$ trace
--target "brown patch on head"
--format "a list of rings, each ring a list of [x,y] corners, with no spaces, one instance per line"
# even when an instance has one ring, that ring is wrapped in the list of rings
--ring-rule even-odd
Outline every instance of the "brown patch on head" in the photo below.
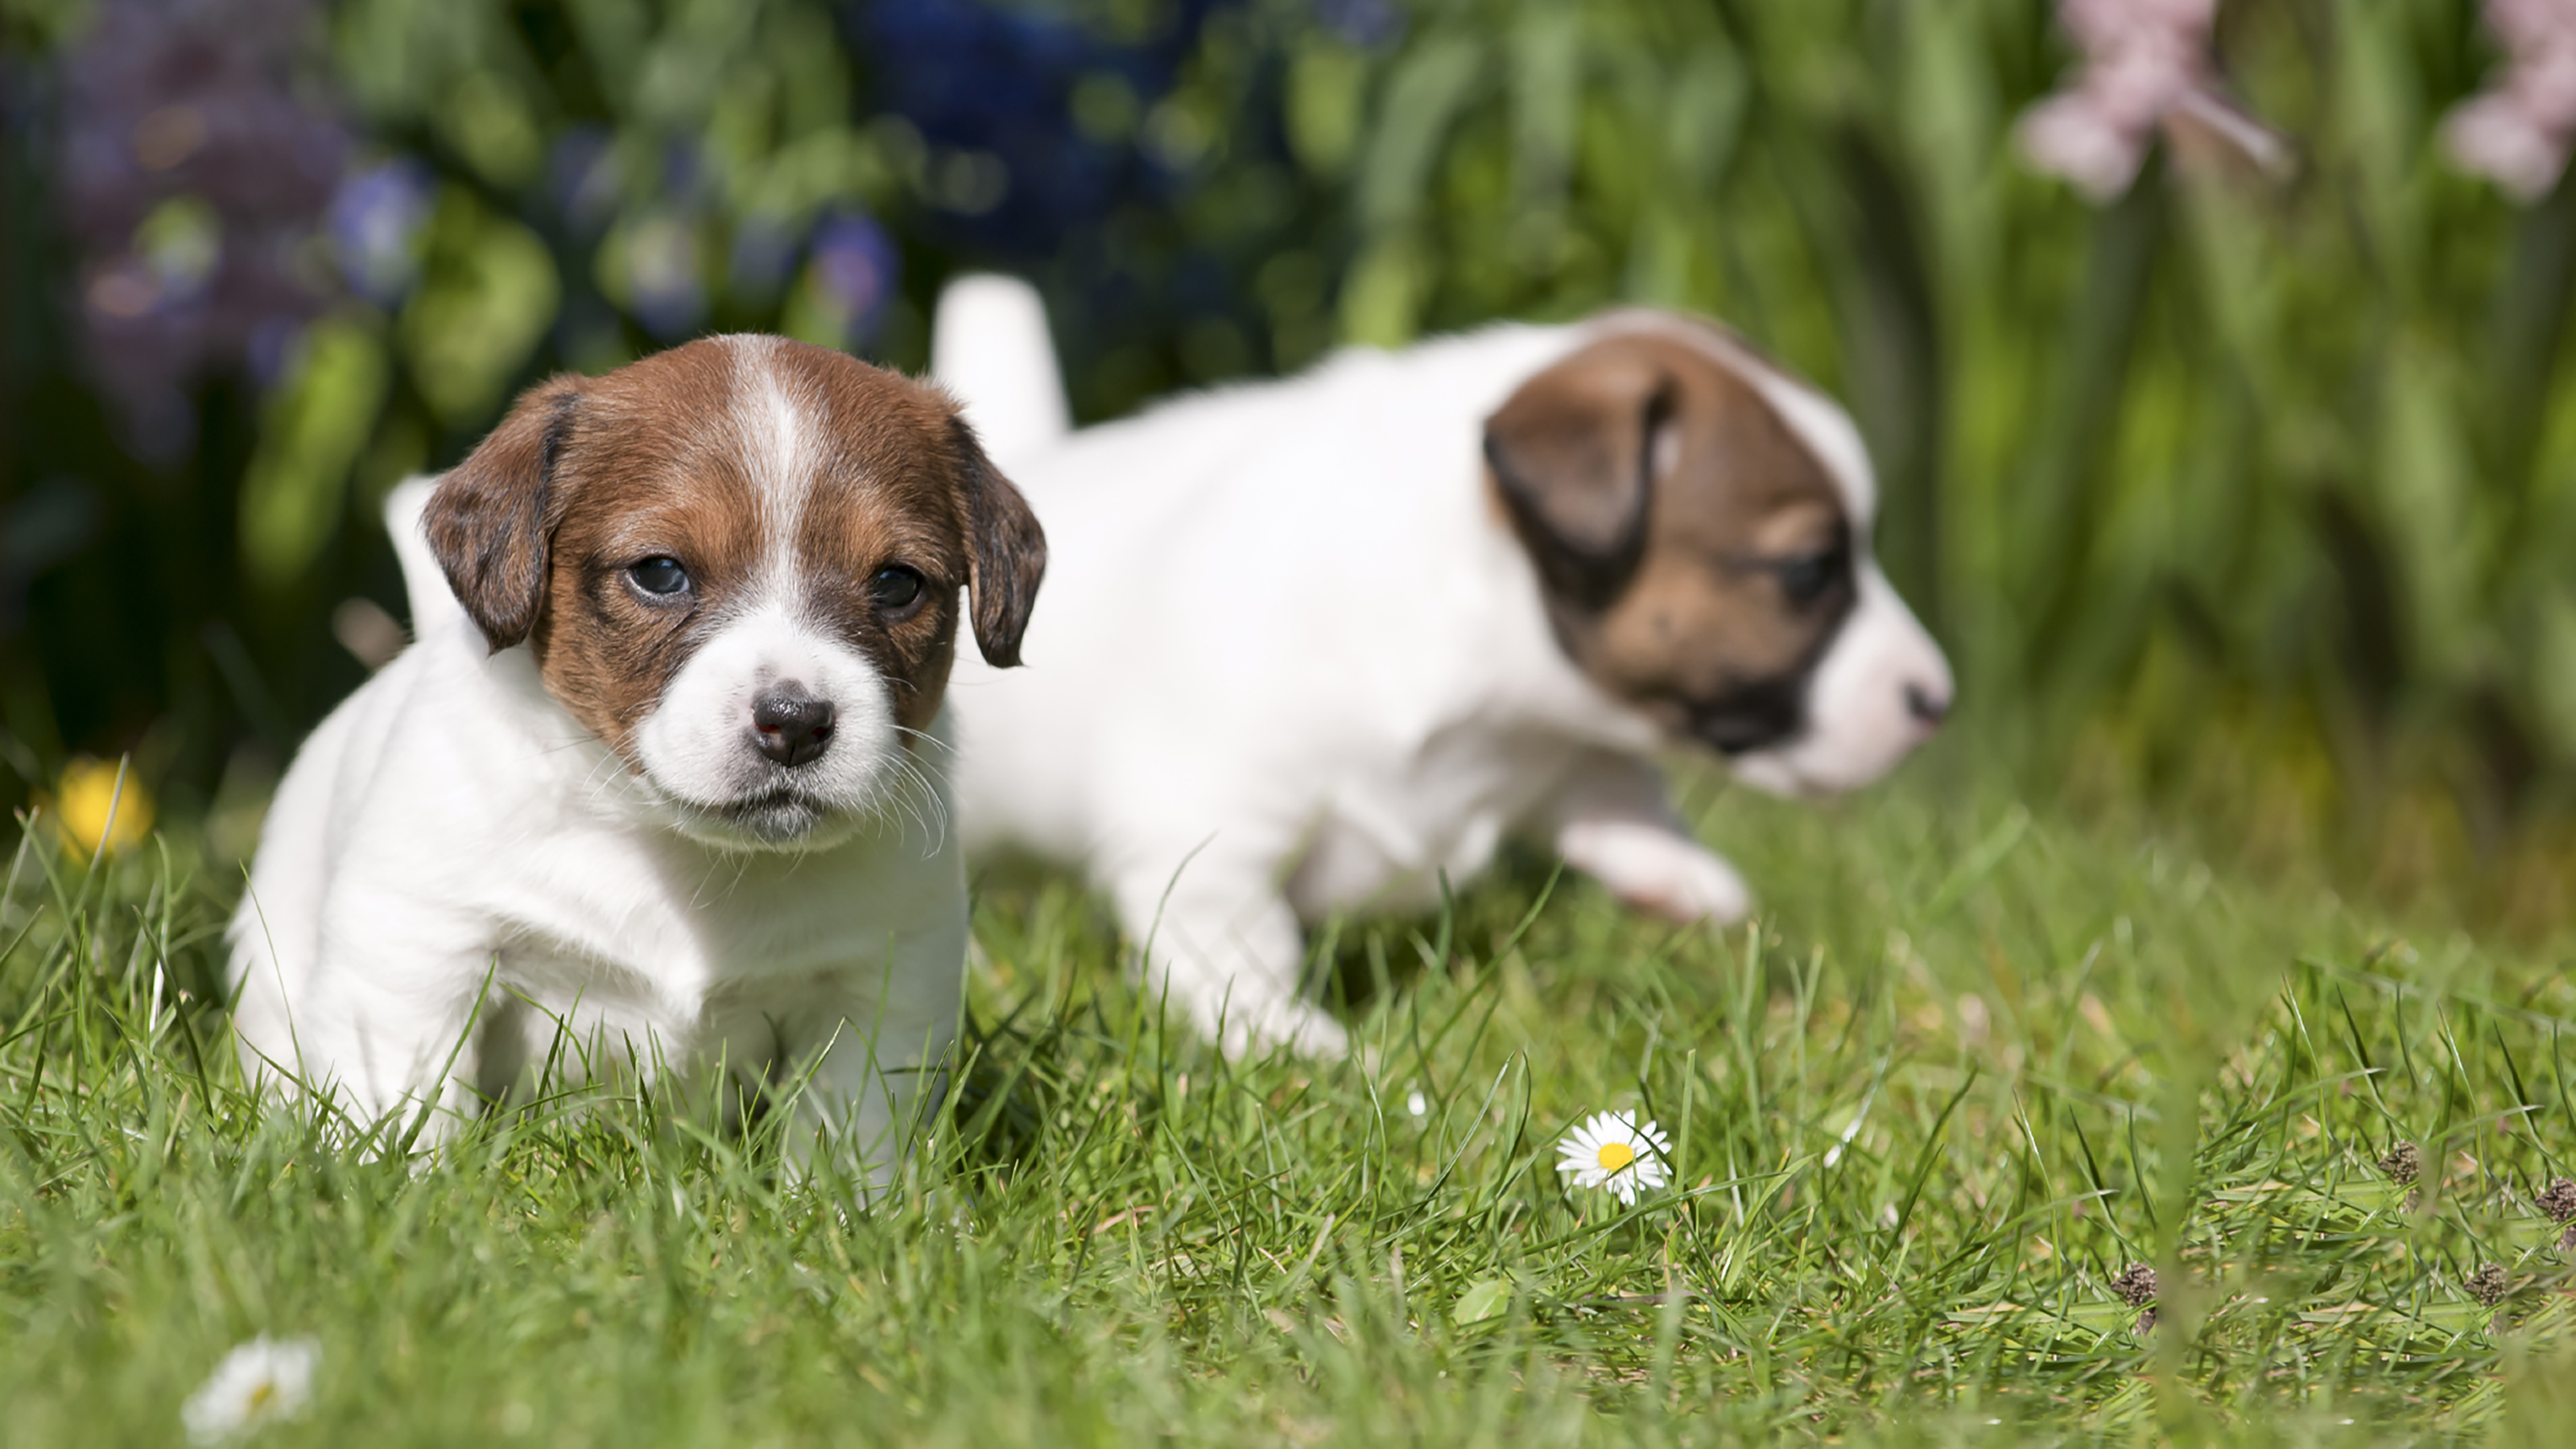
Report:
[[[1734,753],[1778,742],[1803,727],[1805,680],[1855,601],[1854,530],[1832,476],[1751,382],[1715,353],[1676,336],[1639,332],[1592,342],[1529,380],[1487,421],[1485,451],[1503,510],[1537,567],[1551,622],[1567,655],[1608,692],[1645,710],[1669,729]]]
[[[529,641],[549,690],[578,720],[632,760],[632,733],[703,639],[762,600],[785,599],[808,622],[868,656],[886,682],[898,723],[919,730],[937,713],[953,656],[960,588],[972,583],[978,639],[995,663],[1012,663],[1045,562],[1044,540],[1019,493],[990,466],[950,400],[936,389],[828,350],[772,338],[717,338],[685,344],[595,379],[560,378],[526,394],[494,435],[439,485],[426,515],[433,551],[493,650]],[[676,577],[683,587],[660,594],[644,581]]]

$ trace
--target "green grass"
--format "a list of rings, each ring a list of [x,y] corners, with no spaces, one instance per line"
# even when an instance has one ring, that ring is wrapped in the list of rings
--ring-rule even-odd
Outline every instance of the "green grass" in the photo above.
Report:
[[[1769,893],[1761,926],[1715,937],[1653,925],[1526,859],[1467,889],[1442,920],[1351,927],[1331,947],[1367,1050],[1353,1063],[1222,1062],[1125,987],[1102,909],[1057,879],[991,882],[979,897],[974,1062],[898,1194],[862,1212],[844,1183],[782,1180],[762,1142],[709,1137],[655,1098],[609,1095],[485,1121],[434,1163],[370,1162],[293,1114],[243,1099],[208,988],[227,877],[170,842],[88,872],[40,847],[20,851],[0,969],[0,1443],[171,1443],[180,1404],[231,1346],[261,1332],[322,1342],[314,1405],[263,1443],[1176,1443],[1656,1443],[1787,1435],[1883,1442],[2030,1439],[2485,1440],[2572,1414],[2567,1262],[2528,1193],[2569,1168],[2576,985],[2550,960],[2461,937],[2406,940],[2322,892],[2233,885],[2172,849],[1916,782],[1823,813],[1712,792],[1706,829]],[[1642,1107],[1672,1133],[1680,1184],[1628,1211],[1558,1186],[1552,1145],[1572,1120],[1602,1107]],[[2141,1335],[2107,1282],[2133,1260],[2162,1269],[2161,1325]],[[2422,1143],[2424,1189],[2413,1203],[2374,1164],[2398,1141]],[[2461,1286],[2484,1263],[2511,1274],[2500,1312]]]

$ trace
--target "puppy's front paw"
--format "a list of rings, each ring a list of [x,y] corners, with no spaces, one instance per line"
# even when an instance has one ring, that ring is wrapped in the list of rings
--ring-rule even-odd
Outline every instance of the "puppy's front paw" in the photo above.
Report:
[[[1298,1057],[1325,1060],[1346,1056],[1351,1048],[1347,1031],[1326,1012],[1304,1001],[1245,990],[1240,980],[1229,995],[1190,1001],[1191,1015],[1200,1030],[1219,1043],[1227,1058],[1240,1059],[1283,1047]]]
[[[1599,821],[1570,824],[1560,834],[1559,847],[1568,862],[1599,880],[1626,904],[1678,922],[1722,924],[1742,919],[1752,907],[1751,892],[1741,876],[1723,860],[1692,841],[1656,825],[1630,821]]]
[[[1240,1058],[1284,1046],[1293,1056],[1326,1061],[1347,1055],[1352,1047],[1346,1029],[1326,1012],[1303,1002],[1281,1003],[1257,1019],[1239,1018],[1229,1022],[1223,1036],[1223,1047],[1229,1057]]]

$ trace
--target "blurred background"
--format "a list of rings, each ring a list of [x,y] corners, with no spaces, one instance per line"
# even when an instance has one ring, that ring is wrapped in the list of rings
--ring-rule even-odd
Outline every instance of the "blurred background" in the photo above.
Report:
[[[772,329],[919,369],[931,298],[954,270],[1004,267],[1045,288],[1079,416],[1110,417],[1161,391],[1297,369],[1333,347],[1638,301],[1716,314],[1850,402],[1883,471],[1882,557],[1959,664],[1967,705],[1931,771],[2192,834],[2225,859],[2412,900],[2432,893],[2520,931],[2559,926],[2576,843],[2576,368],[2563,365],[2576,248],[2576,4],[2560,0],[901,0],[0,0],[0,799],[50,802],[93,845],[115,759],[131,758],[121,836],[152,810],[223,860],[248,849],[266,793],[300,733],[399,642],[400,586],[375,508],[392,482],[459,459],[519,388],[556,369],[599,370],[707,330]]]

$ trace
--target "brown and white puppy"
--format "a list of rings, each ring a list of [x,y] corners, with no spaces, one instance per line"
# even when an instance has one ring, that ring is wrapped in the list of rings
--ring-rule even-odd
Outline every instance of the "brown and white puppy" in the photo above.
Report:
[[[316,728],[281,784],[230,940],[244,1066],[290,1090],[326,1091],[362,1126],[434,1106],[432,1133],[552,1060],[557,1073],[671,1067],[730,1076],[729,1102],[794,1081],[799,1152],[827,1136],[850,1163],[881,1173],[954,1031],[967,924],[962,858],[949,823],[946,690],[967,589],[974,634],[990,666],[1013,664],[1046,560],[1041,530],[941,392],[830,351],[770,337],[696,341],[605,375],[541,384],[460,467],[400,490],[387,511],[411,581],[416,642]]]
[[[1342,912],[1418,908],[1487,863],[1507,832],[1532,832],[1631,903],[1683,920],[1735,918],[1750,907],[1743,881],[1673,817],[1654,754],[1680,743],[1713,748],[1748,782],[1787,794],[1838,792],[1875,779],[1933,731],[1952,698],[1947,663],[1871,560],[1874,483],[1863,444],[1842,409],[1714,325],[1669,314],[1621,311],[1572,327],[1502,326],[1393,353],[1353,349],[1301,377],[1177,400],[1129,421],[1050,439],[1029,424],[1025,355],[1047,346],[1032,300],[994,279],[975,279],[941,319],[935,370],[1017,446],[1004,456],[1058,548],[1047,614],[1029,636],[1031,667],[1008,676],[961,669],[959,804],[970,848],[1010,843],[1082,865],[1113,897],[1157,987],[1233,1043],[1276,1039],[1330,1051],[1341,1029],[1299,998],[1303,924]]]

